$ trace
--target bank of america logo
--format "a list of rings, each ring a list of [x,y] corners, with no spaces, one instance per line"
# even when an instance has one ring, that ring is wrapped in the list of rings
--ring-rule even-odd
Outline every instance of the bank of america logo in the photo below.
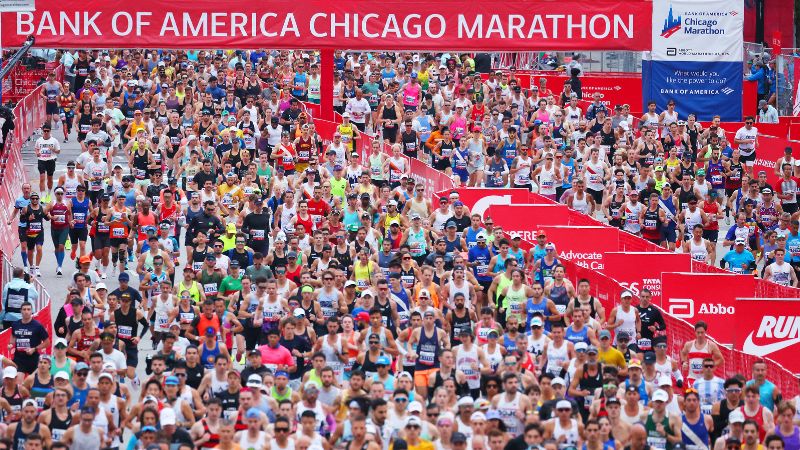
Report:
[[[664,24],[661,35],[663,37],[668,38],[681,29],[681,24],[682,22],[681,15],[676,18],[673,17],[673,10],[671,5],[666,20],[665,18]]]
[[[725,87],[720,91],[726,95],[730,95],[734,90],[728,87]]]

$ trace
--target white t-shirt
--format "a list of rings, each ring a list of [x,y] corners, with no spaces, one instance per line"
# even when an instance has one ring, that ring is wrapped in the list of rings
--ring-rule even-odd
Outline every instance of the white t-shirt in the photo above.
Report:
[[[110,362],[114,364],[116,370],[121,370],[127,368],[126,357],[122,352],[117,349],[113,349],[111,354],[107,354],[103,351],[99,352],[103,355],[103,362]]]
[[[55,138],[51,136],[49,139],[45,139],[42,137],[38,138],[35,143],[35,148],[39,151],[39,155],[38,160],[44,161],[53,160],[57,158],[57,154],[60,150],[60,145],[59,141]]]
[[[356,98],[351,98],[348,102],[346,107],[346,111],[350,113],[351,117],[351,121],[354,123],[363,124],[366,122],[366,115],[371,112],[371,108],[367,99],[362,97],[361,101]]]
[[[736,132],[735,137],[736,140],[755,140],[757,136],[758,132],[757,127],[752,127],[748,130],[746,127],[742,127]],[[739,144],[739,148],[741,155],[748,156],[752,154],[755,149],[754,143],[749,143],[747,144]]]

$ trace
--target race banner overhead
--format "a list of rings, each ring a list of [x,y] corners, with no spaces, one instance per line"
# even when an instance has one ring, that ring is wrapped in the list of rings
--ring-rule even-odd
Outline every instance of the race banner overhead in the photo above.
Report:
[[[5,14],[2,18],[2,40],[4,47],[20,46],[29,35],[35,36],[37,47],[102,48],[116,47],[199,48],[336,48],[373,50],[407,48],[417,50],[576,50],[645,50],[650,48],[652,2],[647,1],[595,1],[588,4],[580,1],[528,1],[487,3],[475,0],[463,2],[429,2],[392,0],[380,2],[336,2],[313,0],[298,3],[279,1],[206,3],[182,0],[170,2],[156,0],[92,2],[72,0],[36,0],[36,11]]]
[[[676,109],[681,117],[686,117],[688,113],[698,113],[698,120],[710,120],[714,114],[720,114],[723,121],[737,121],[742,119],[742,106],[741,97],[743,77],[742,72],[744,15],[744,0],[653,0],[651,62],[643,64],[644,111],[649,100],[655,100],[659,111],[665,109],[669,100],[675,100]]]

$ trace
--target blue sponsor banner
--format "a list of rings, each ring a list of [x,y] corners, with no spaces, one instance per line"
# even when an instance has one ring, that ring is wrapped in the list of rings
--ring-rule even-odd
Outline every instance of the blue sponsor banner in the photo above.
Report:
[[[715,115],[720,114],[722,121],[742,121],[742,97],[743,81],[742,66],[740,62],[721,62],[677,61],[645,61],[643,69],[643,111],[647,111],[647,102],[651,100],[656,102],[658,111],[664,110],[669,100],[674,100],[679,117],[684,118],[690,113],[695,113],[698,120],[709,121]]]

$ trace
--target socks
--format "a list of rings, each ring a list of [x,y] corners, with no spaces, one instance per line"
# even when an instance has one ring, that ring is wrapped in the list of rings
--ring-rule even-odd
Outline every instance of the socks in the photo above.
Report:
[[[63,262],[65,258],[65,252],[63,251],[56,251],[55,254],[57,260],[57,264],[59,268],[63,265]]]
[[[26,267],[28,266],[28,255],[27,251],[22,251],[21,254],[22,259],[23,263],[23,266]]]

